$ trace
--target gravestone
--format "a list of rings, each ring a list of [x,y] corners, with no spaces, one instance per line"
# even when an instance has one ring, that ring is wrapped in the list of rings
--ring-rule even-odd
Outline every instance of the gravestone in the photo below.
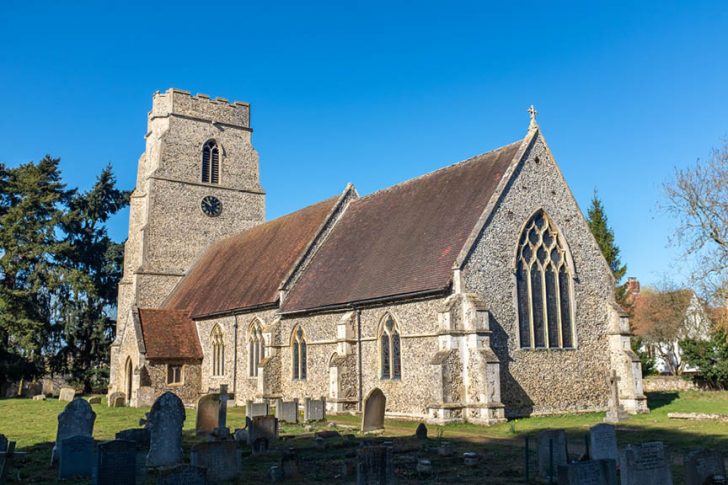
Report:
[[[685,481],[686,485],[702,485],[716,483],[726,483],[726,474],[723,457],[717,450],[702,449],[692,451],[684,456]],[[718,481],[722,476],[723,482]]]
[[[64,387],[60,389],[59,400],[60,401],[66,401],[70,402],[74,400],[76,392],[74,388]]]
[[[282,470],[284,478],[293,479],[300,478],[300,466],[297,454],[293,451],[290,450],[283,453],[280,464],[280,470]]]
[[[146,462],[148,467],[174,466],[182,461],[182,429],[185,418],[185,411],[182,401],[173,393],[168,391],[161,395],[155,402],[149,414],[147,424],[150,430],[150,447]]]
[[[154,388],[150,386],[140,386],[136,391],[136,402],[137,406],[142,407],[150,407],[154,404],[156,392]]]
[[[268,415],[269,411],[268,403],[256,403],[250,400],[246,402],[246,416],[252,419],[257,416],[264,416]]]
[[[382,485],[395,483],[392,453],[392,448],[383,446],[364,446],[357,449],[357,464],[356,468],[358,485]]]
[[[616,461],[611,459],[600,459],[598,460],[582,461],[564,465],[560,465],[558,469],[558,481],[559,485],[618,485],[616,463]]]
[[[615,370],[612,371],[608,381],[610,388],[610,397],[608,401],[608,409],[604,421],[608,423],[616,423],[625,420],[630,416],[628,414],[624,409],[619,400],[619,395],[618,384],[621,379],[617,374]]]
[[[116,392],[111,394],[108,398],[108,403],[109,407],[124,407],[126,404],[126,397],[124,393],[120,392]]]
[[[92,437],[96,414],[86,400],[82,399],[75,399],[67,404],[63,412],[59,413],[58,418],[58,425],[55,443],[52,453],[52,463],[54,463],[59,455],[62,444],[62,440],[78,435]]]
[[[269,448],[269,440],[264,437],[259,437],[254,440],[251,446],[253,456],[254,455],[267,452]]]
[[[362,418],[361,431],[366,432],[374,431],[384,429],[384,418],[386,406],[386,396],[377,388],[370,392],[364,403],[364,410]]]
[[[590,430],[590,456],[591,460],[609,459],[617,461],[619,457],[617,444],[616,431],[614,425],[603,423],[592,427]]]
[[[94,460],[94,441],[91,436],[77,435],[62,440],[59,453],[59,468],[58,479],[62,480],[74,477],[90,477],[92,473]]]
[[[8,445],[8,440],[6,436],[2,434],[0,434],[0,452],[4,452],[7,451]]]
[[[298,399],[293,399],[295,400],[287,402],[280,399],[276,403],[276,411],[275,415],[281,422],[292,423],[298,423]]]
[[[116,433],[115,438],[118,440],[127,440],[135,443],[137,450],[141,450],[145,449],[148,450],[150,443],[150,431],[145,428],[133,428],[131,429],[123,430]]]
[[[135,485],[137,470],[136,463],[137,451],[135,442],[126,440],[112,440],[100,444],[98,447],[96,466],[92,483],[95,485],[104,485],[108,484],[121,485]]]
[[[278,419],[273,416],[255,416],[248,425],[248,444],[251,445],[259,438],[265,438],[269,443],[277,440],[279,431]]]
[[[191,452],[191,465],[206,467],[208,471],[207,478],[214,483],[234,479],[240,472],[240,460],[235,442],[231,441],[212,441],[193,445]]]
[[[219,394],[215,393],[205,395],[200,398],[197,403],[196,420],[196,432],[198,435],[212,433],[218,426],[219,421],[220,403]]]
[[[640,445],[632,446],[628,446],[620,451],[620,476],[622,485],[672,485],[672,477],[669,456],[662,442],[648,442]]]
[[[218,425],[213,432],[215,436],[220,439],[228,439],[230,435],[230,431],[227,425],[227,404],[229,397],[226,384],[222,384],[220,387],[218,417]]]
[[[92,396],[87,399],[90,405],[91,404],[100,404],[101,402],[101,397],[99,396]]]
[[[567,438],[564,430],[546,430],[539,433],[537,438],[538,466],[538,471],[540,476],[547,479],[551,477],[556,478],[559,465],[567,465],[568,459]]]
[[[304,422],[308,423],[309,422],[320,421],[325,420],[325,402],[324,398],[317,400],[306,398],[304,401]]]
[[[181,464],[174,466],[160,469],[157,485],[207,485],[207,469],[203,467],[187,464]]]
[[[419,423],[415,434],[417,439],[421,441],[425,441],[427,440],[428,432],[426,425],[423,423]]]
[[[32,400],[40,401],[44,401],[46,400],[46,396],[43,394],[40,394],[33,396]]]

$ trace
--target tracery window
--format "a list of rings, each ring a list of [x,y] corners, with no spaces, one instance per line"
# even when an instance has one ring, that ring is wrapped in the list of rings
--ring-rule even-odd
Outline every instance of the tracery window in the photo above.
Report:
[[[527,223],[519,242],[516,264],[517,296],[520,348],[570,348],[574,347],[571,293],[571,272],[569,268],[563,239],[547,215],[541,209]]]
[[[249,377],[258,377],[258,365],[264,357],[264,340],[260,323],[256,321],[250,328],[248,342],[249,370]]]
[[[202,182],[217,184],[219,184],[220,165],[219,156],[219,148],[216,142],[210,139],[203,147],[202,154],[202,159],[201,176]]]
[[[225,356],[224,339],[222,331],[219,325],[215,325],[211,333],[212,351],[212,376],[223,376],[225,372],[224,366],[225,364]]]
[[[380,343],[380,373],[381,379],[401,379],[401,368],[400,335],[396,324],[393,318],[389,315],[387,315],[379,337]]]
[[[307,373],[307,349],[303,331],[299,325],[293,332],[291,347],[292,345],[292,376],[293,380],[305,380]]]

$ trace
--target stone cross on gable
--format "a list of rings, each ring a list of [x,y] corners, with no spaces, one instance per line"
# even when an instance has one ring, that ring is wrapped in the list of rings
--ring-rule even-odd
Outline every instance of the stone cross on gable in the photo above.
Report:
[[[536,117],[538,113],[534,106],[535,105],[531,105],[528,110],[531,120],[535,121]]]

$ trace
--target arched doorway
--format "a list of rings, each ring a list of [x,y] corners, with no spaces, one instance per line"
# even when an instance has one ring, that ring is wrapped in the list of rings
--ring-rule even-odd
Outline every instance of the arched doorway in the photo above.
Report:
[[[127,403],[131,400],[132,386],[133,369],[132,362],[130,357],[128,357],[125,366],[125,392],[126,394],[125,399]]]

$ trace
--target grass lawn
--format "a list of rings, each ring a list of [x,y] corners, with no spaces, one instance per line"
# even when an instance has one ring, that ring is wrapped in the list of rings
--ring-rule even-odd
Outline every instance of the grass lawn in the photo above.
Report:
[[[440,432],[443,439],[453,443],[457,451],[476,450],[482,455],[482,470],[462,468],[458,461],[451,463],[432,456],[434,469],[443,471],[424,481],[460,482],[474,480],[482,481],[485,471],[490,479],[487,483],[522,483],[524,473],[523,444],[525,436],[533,436],[542,429],[564,428],[569,436],[570,451],[575,454],[583,453],[584,443],[589,427],[602,421],[604,413],[589,414],[525,418],[489,427],[466,424],[455,424],[442,427],[429,426],[429,435],[433,443]],[[690,391],[677,393],[652,393],[648,395],[651,414],[632,417],[618,426],[618,440],[620,445],[660,439],[667,444],[672,453],[676,483],[682,483],[682,453],[697,447],[713,447],[728,457],[728,422],[670,420],[666,417],[668,412],[728,413],[728,392],[705,392]],[[53,483],[57,472],[49,467],[52,444],[55,438],[57,416],[67,404],[56,400],[38,401],[23,399],[0,399],[0,432],[17,443],[18,449],[29,453],[18,465],[22,480],[27,483]],[[301,426],[285,425],[280,432],[291,436],[280,447],[299,447],[303,461],[320,462],[305,479],[333,482],[346,456],[351,457],[352,450],[322,451],[314,449],[310,433]],[[417,457],[423,454],[411,438],[418,423],[404,420],[386,420],[386,432],[373,440],[394,438],[405,447],[412,441],[412,457],[404,452],[396,461],[398,478],[402,482],[421,482],[412,472]],[[97,415],[94,430],[94,438],[101,441],[112,439],[117,431],[135,427],[148,409],[108,408],[105,403],[92,406]],[[275,464],[280,454],[275,453],[243,461],[248,480],[268,481],[265,475],[270,465]],[[195,410],[188,408],[185,426],[185,453],[199,439],[194,436]],[[245,418],[244,408],[229,408],[228,424],[231,429],[244,427]],[[334,416],[330,419],[343,427],[358,427],[361,418],[354,416]],[[335,481],[355,481],[354,476]],[[341,430],[342,434],[355,431]]]

